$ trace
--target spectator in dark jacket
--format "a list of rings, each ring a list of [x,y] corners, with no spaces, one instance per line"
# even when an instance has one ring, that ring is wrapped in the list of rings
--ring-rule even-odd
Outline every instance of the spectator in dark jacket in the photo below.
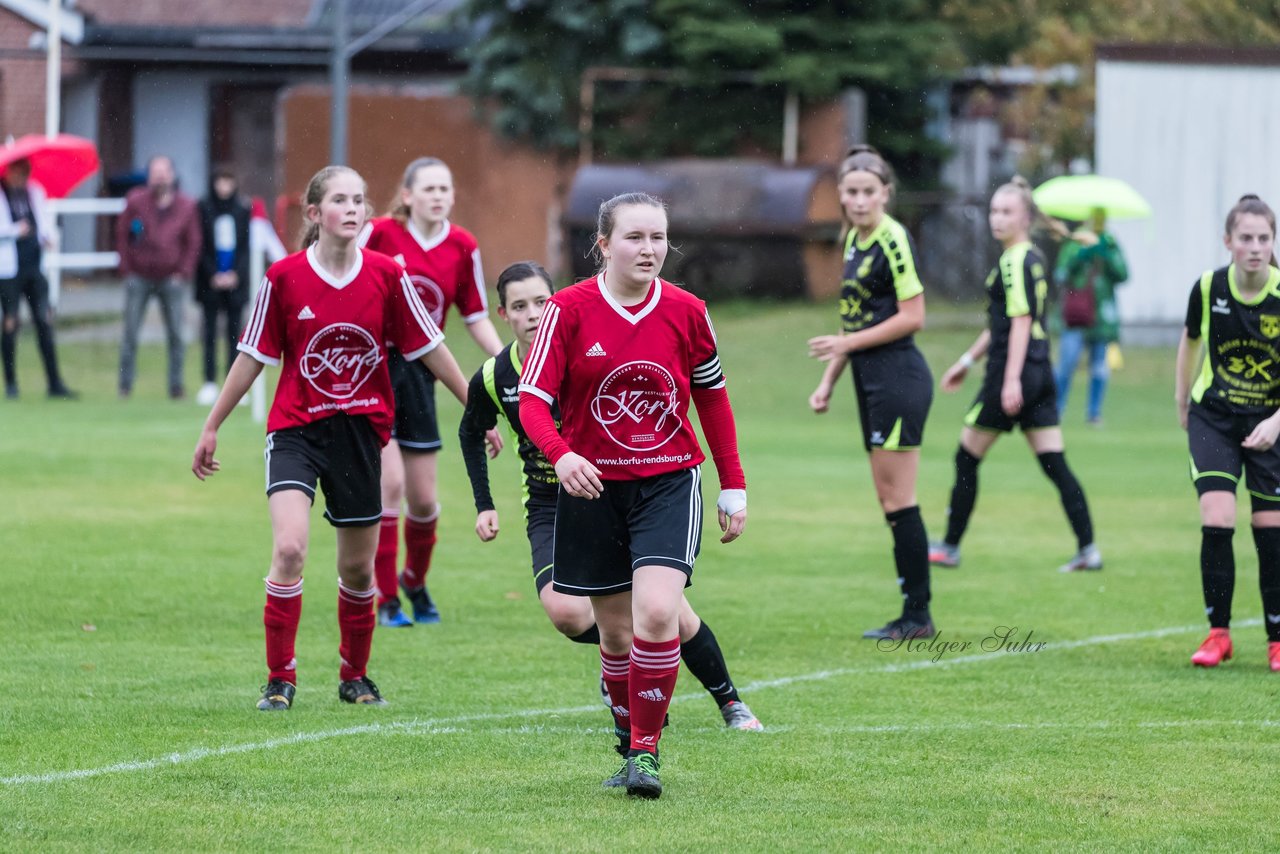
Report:
[[[226,366],[228,370],[237,353],[236,346],[241,332],[244,309],[250,296],[249,269],[249,236],[251,212],[248,202],[238,195],[238,181],[229,167],[219,166],[213,170],[209,194],[199,205],[203,242],[196,275],[196,298],[203,308],[203,330],[204,382],[195,398],[198,405],[209,406],[216,400],[219,389],[217,362],[218,317],[225,315]]]
[[[120,396],[125,399],[131,394],[135,377],[138,336],[148,302],[153,295],[160,301],[168,339],[168,388],[170,397],[176,400],[184,397],[183,366],[185,343],[183,333],[184,310],[201,249],[200,220],[196,202],[177,190],[174,168],[169,156],[157,155],[148,162],[146,186],[132,190],[126,197],[126,207],[116,223],[116,243],[120,258],[120,271],[125,280],[124,334],[121,350],[119,385]]]
[[[25,159],[9,164],[0,177],[0,312],[3,316],[0,349],[2,353],[6,398],[13,399],[19,395],[15,362],[21,299],[27,300],[46,374],[49,397],[71,399],[77,396],[63,382],[58,366],[53,325],[53,312],[49,302],[49,285],[41,270],[42,250],[52,245],[54,225],[45,205],[45,193],[42,187],[30,177],[31,164]]]

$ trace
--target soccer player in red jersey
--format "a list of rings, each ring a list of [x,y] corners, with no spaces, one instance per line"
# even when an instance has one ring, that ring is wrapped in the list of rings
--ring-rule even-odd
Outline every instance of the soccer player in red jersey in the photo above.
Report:
[[[625,787],[630,796],[660,797],[658,744],[681,661],[677,619],[700,545],[702,508],[699,464],[705,459],[690,421],[689,404],[694,402],[721,482],[717,513],[725,544],[741,535],[747,520],[745,480],[739,458],[735,427],[710,318],[703,301],[658,277],[668,250],[666,207],[647,194],[633,193],[613,197],[600,206],[596,246],[604,265],[596,276],[556,293],[547,304],[521,376],[519,416],[527,434],[554,466],[559,483],[553,551],[553,586],[558,592],[590,597],[599,629],[603,678],[610,696],[618,735],[628,747],[624,766],[604,783],[606,787]],[[562,430],[557,431],[552,406],[559,403]]]
[[[537,262],[528,261],[511,264],[497,277],[498,312],[516,337],[501,353],[487,360],[471,379],[467,404],[458,432],[459,445],[471,483],[477,509],[476,532],[482,542],[494,541],[500,531],[499,518],[490,492],[485,433],[495,427],[500,417],[507,420],[523,470],[523,499],[527,537],[530,545],[535,586],[540,603],[557,630],[576,643],[599,645],[599,632],[589,598],[556,592],[551,585],[558,485],[553,466],[527,436],[520,421],[518,388],[522,371],[546,304],[554,292],[551,278]],[[763,731],[763,725],[739,696],[715,634],[684,599],[678,620],[682,661],[715,700],[727,727],[741,731]]]
[[[267,426],[267,494],[273,534],[273,553],[266,585],[264,619],[269,677],[257,707],[265,711],[290,709],[296,687],[295,641],[301,609],[302,575],[309,530],[309,516],[318,483],[325,493],[325,516],[337,530],[338,608],[341,660],[339,698],[350,703],[382,705],[384,700],[366,673],[374,624],[373,560],[378,538],[380,451],[389,439],[394,416],[387,362],[387,343],[395,344],[408,360],[421,359],[465,405],[467,384],[436,326],[404,272],[386,256],[360,249],[355,242],[367,216],[364,180],[350,168],[330,165],[313,177],[305,193],[305,215],[309,224],[302,250],[276,263],[267,271],[238,347],[240,351],[205,424],[194,453],[192,470],[201,481],[221,468],[215,455],[218,429],[267,364],[282,367]]]
[[[847,227],[840,304],[842,333],[809,339],[809,354],[828,363],[809,404],[816,413],[826,412],[834,385],[848,362],[851,369],[861,425],[878,499],[892,532],[894,562],[904,609],[899,617],[863,633],[864,638],[900,640],[932,637],[937,633],[930,615],[930,582],[927,535],[916,499],[916,483],[924,429],[933,394],[933,376],[913,337],[925,323],[924,289],[916,271],[914,247],[907,229],[885,211],[894,187],[892,169],[875,148],[861,144],[850,149],[838,172],[838,193]]]
[[[439,612],[425,585],[437,536],[439,509],[437,498],[437,454],[442,444],[436,415],[434,375],[424,365],[405,359],[393,344],[388,349],[396,412],[393,439],[382,453],[383,510],[375,567],[379,596],[378,613],[381,626],[406,627],[414,625],[402,612],[397,589],[398,535],[402,502],[408,501],[404,529],[406,559],[399,583],[413,607],[416,622],[439,623]],[[444,329],[448,307],[456,305],[472,338],[489,356],[498,353],[503,345],[489,317],[485,284],[477,242],[471,234],[448,220],[456,197],[449,167],[436,158],[424,157],[412,161],[405,171],[398,204],[388,217],[374,220],[361,234],[362,246],[393,258],[407,275],[437,326]],[[489,441],[501,448],[500,435],[492,430]]]

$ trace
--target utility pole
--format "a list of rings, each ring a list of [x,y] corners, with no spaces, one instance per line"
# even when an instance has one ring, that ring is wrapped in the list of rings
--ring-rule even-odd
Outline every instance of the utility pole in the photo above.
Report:
[[[333,5],[332,51],[330,64],[332,101],[331,108],[331,164],[347,166],[348,95],[351,58],[392,32],[440,4],[442,0],[414,0],[354,40],[350,40],[348,9],[348,0],[329,0]]]
[[[49,20],[46,32],[47,65],[46,72],[46,102],[45,133],[48,138],[53,138],[58,134],[60,125],[60,101],[62,21],[61,0],[49,0],[48,5]]]
[[[331,0],[333,16],[333,42],[331,52],[331,85],[332,93],[331,116],[331,148],[330,163],[336,165],[347,165],[348,155],[347,145],[348,129],[348,99],[350,56],[348,49],[348,0]]]

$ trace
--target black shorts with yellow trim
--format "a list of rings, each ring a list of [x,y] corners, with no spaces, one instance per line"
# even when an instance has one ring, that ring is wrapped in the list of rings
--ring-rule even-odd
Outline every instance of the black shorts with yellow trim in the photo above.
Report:
[[[317,483],[325,496],[325,518],[335,527],[362,527],[379,524],[382,505],[380,482],[382,443],[368,418],[339,413],[303,426],[275,430],[267,435],[265,454],[267,496],[287,489],[305,492],[314,504]]]
[[[851,354],[849,358],[857,402],[864,447],[868,452],[874,449],[897,451],[916,450],[921,446],[928,414],[933,399],[933,376],[921,352],[913,344],[905,347],[875,349]]]
[[[685,573],[688,587],[700,545],[703,509],[699,468],[695,467],[637,480],[605,480],[603,493],[596,499],[575,498],[561,488],[558,495],[554,537],[552,582],[557,592],[580,596],[606,596],[631,590],[634,569],[644,566],[667,566]]]
[[[435,397],[436,378],[421,361],[408,362],[397,349],[388,347],[388,364],[395,403],[395,418],[392,437],[403,451],[421,453],[435,453],[443,446],[439,431]]]
[[[1188,438],[1190,453],[1190,474],[1199,496],[1214,491],[1226,491],[1235,495],[1243,469],[1246,488],[1250,495],[1253,512],[1280,510],[1280,444],[1264,452],[1242,448],[1241,443],[1267,415],[1228,413],[1213,407],[1191,404],[1188,413]]]
[[[558,485],[538,483],[526,480],[526,492],[524,501],[526,524],[526,532],[531,551],[532,569],[536,590],[538,594],[552,581],[553,551]]]
[[[987,432],[1007,433],[1017,427],[1024,431],[1056,427],[1060,423],[1056,397],[1056,387],[1050,362],[1030,362],[1023,366],[1022,378],[1023,407],[1012,417],[1004,411],[1001,400],[1004,370],[1003,364],[988,364],[982,386],[964,420],[965,426]]]

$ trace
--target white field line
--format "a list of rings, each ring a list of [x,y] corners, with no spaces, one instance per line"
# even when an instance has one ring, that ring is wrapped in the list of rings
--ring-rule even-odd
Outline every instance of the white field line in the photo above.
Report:
[[[456,716],[435,720],[375,723],[308,733],[300,733],[268,740],[175,752],[150,759],[125,762],[91,768],[0,777],[0,785],[16,787],[72,781],[107,775],[151,770],[225,756],[271,750],[288,746],[365,734],[442,734],[460,731],[458,725],[478,722],[602,712],[600,703],[553,709],[540,709]],[[873,667],[832,669],[769,680],[759,680],[739,687],[744,693],[808,682],[823,681],[844,676],[902,672],[987,661],[1000,661],[1021,656],[1204,631],[1203,624],[1123,634],[1101,635],[1074,641],[1047,642],[1039,652],[992,652],[937,659],[925,658],[905,663],[894,663]],[[832,732],[879,733],[899,731],[923,732],[932,729],[962,729],[967,725],[924,725],[901,726],[880,726],[832,728]],[[1051,724],[982,724],[983,729],[1032,729],[1059,726]],[[1198,726],[1198,722],[1174,721],[1136,724],[1153,728],[1165,726]],[[1272,721],[1250,722],[1228,722],[1233,725],[1280,726]],[[699,698],[703,692],[674,696],[673,703]],[[1236,622],[1240,628],[1262,624],[1260,619]],[[1093,722],[1092,727],[1102,729],[1110,726],[1105,722]],[[1089,728],[1091,724],[1072,724],[1076,728]]]

